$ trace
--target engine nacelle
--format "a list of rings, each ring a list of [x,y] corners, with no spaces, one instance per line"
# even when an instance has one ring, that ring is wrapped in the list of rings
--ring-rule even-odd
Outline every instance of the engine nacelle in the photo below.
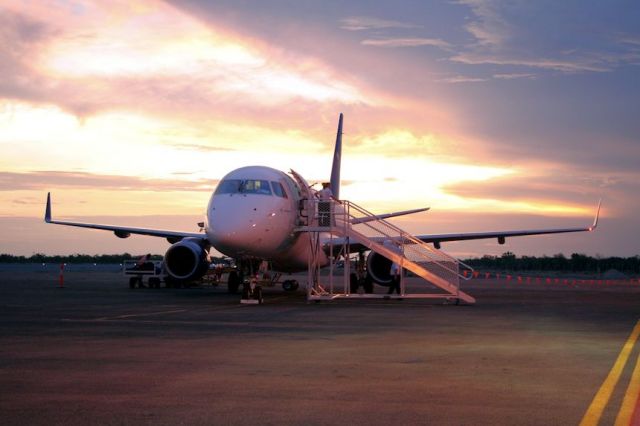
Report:
[[[391,283],[391,276],[390,271],[392,262],[387,258],[375,252],[371,251],[367,257],[367,274],[378,284],[384,286],[389,286]]]
[[[209,266],[209,262],[205,248],[201,245],[201,241],[195,238],[186,238],[170,246],[164,257],[164,263],[165,269],[170,276],[175,279],[181,281],[191,281],[202,277],[207,271]]]

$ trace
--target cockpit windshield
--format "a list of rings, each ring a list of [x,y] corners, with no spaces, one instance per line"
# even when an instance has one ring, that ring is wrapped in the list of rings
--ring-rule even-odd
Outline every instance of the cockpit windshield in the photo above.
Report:
[[[248,179],[244,180],[236,179],[227,179],[219,183],[214,195],[229,194],[250,194],[273,195],[268,180],[258,180]]]

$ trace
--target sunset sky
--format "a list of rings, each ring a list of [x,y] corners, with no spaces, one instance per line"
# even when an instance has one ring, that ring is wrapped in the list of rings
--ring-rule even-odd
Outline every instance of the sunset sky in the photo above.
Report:
[[[517,254],[577,253],[630,256],[640,253],[640,3],[633,1],[504,1],[478,0],[369,2],[303,1],[8,1],[0,9],[0,252],[18,254],[165,252],[167,241],[146,237],[116,238],[110,233],[42,224],[46,193],[51,190],[57,218],[190,231],[196,231],[209,197],[221,177],[237,167],[261,164],[284,170],[295,169],[311,182],[327,180],[339,112],[345,113],[342,196],[378,213],[430,205],[431,211],[395,221],[415,233],[468,232],[590,225],[600,196],[603,200],[601,223],[596,233],[509,239],[503,247],[492,241],[442,244],[444,249],[462,257],[513,251]]]

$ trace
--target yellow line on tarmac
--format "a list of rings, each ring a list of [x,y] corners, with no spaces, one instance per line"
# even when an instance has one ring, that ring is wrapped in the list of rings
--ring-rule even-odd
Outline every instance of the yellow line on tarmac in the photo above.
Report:
[[[639,355],[629,384],[622,403],[620,410],[616,419],[615,426],[627,426],[631,424],[631,419],[634,413],[640,392],[640,355]]]
[[[640,321],[638,321],[631,334],[625,343],[617,359],[607,377],[600,388],[586,412],[579,426],[596,426],[598,423],[624,368],[632,350],[640,334]]]

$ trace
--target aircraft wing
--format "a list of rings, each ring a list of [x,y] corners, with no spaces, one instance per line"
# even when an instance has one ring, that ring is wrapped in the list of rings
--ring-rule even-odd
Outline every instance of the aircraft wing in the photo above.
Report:
[[[51,197],[49,192],[48,194],[44,221],[47,223],[95,229],[111,231],[117,236],[121,238],[126,238],[133,234],[151,236],[165,238],[171,243],[176,242],[188,237],[202,239],[206,239],[206,235],[202,233],[194,233],[143,228],[117,226],[113,225],[96,224],[90,223],[53,220],[51,213]]]
[[[499,243],[502,245],[507,237],[527,236],[536,235],[555,234],[577,232],[590,232],[597,228],[601,204],[601,200],[598,204],[597,211],[592,225],[588,227],[560,228],[552,229],[522,230],[485,232],[471,233],[444,234],[422,235],[416,235],[417,238],[424,242],[433,243],[438,249],[441,242],[497,238]]]
[[[503,231],[497,231],[470,233],[437,234],[415,235],[416,238],[426,243],[433,243],[436,248],[440,248],[440,243],[445,242],[496,238],[500,244],[503,244],[508,237],[539,235],[578,232],[589,232],[594,230],[597,226],[599,217],[601,202],[599,202],[595,218],[592,225],[588,227],[560,228],[552,229],[523,230]],[[360,243],[352,242],[350,246],[352,252],[368,249]],[[341,238],[333,238],[330,240],[332,245],[342,245],[345,239]],[[373,241],[380,243],[391,240],[389,238],[381,237],[371,237]]]
[[[373,221],[381,219],[385,219],[399,216],[412,214],[429,210],[430,206],[425,208],[421,208],[390,213],[376,215],[368,217],[364,217],[352,219],[351,223],[354,225]]]

